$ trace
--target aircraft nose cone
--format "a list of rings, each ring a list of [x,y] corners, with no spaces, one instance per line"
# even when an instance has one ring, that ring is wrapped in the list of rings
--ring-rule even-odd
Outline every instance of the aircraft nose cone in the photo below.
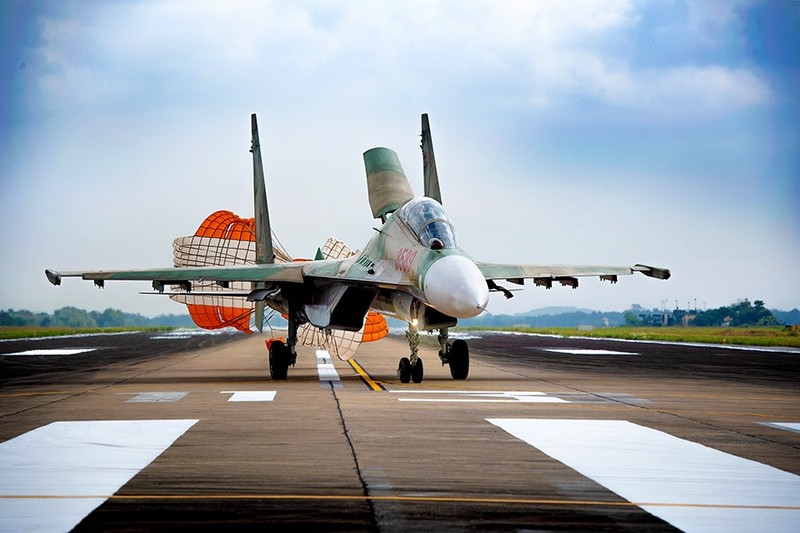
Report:
[[[489,292],[487,283],[477,266],[468,258],[456,255],[451,255],[439,259],[429,268],[424,278],[424,292],[429,304],[439,311],[456,318],[470,318],[478,315],[484,310],[488,302]]]

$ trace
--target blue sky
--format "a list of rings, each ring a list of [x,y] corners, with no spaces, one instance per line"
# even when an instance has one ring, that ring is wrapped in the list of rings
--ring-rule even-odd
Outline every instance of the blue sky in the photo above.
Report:
[[[274,229],[293,256],[309,256],[331,235],[360,248],[372,233],[361,153],[377,145],[396,150],[416,191],[421,192],[419,114],[429,112],[445,204],[455,222],[460,245],[478,260],[528,263],[651,264],[672,268],[673,278],[665,283],[635,275],[612,285],[587,279],[578,290],[528,288],[511,300],[492,297],[489,310],[498,314],[557,304],[620,311],[635,303],[648,307],[723,306],[742,298],[763,299],[770,308],[800,307],[800,111],[796,95],[800,81],[800,3],[793,1],[524,2],[495,1],[322,2],[3,2],[0,8],[2,50],[0,126],[0,220],[6,229],[2,237],[0,307],[49,311],[67,304],[92,309],[115,307],[150,315],[183,311],[177,303],[136,294],[147,285],[112,283],[102,291],[74,279],[55,289],[44,278],[43,269],[126,268],[170,265],[172,238],[192,233],[207,214],[222,208],[252,217],[248,114],[258,112]]]

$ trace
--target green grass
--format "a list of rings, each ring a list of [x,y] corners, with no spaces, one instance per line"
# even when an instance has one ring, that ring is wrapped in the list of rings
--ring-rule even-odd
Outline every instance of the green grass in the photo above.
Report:
[[[80,334],[134,332],[156,332],[173,331],[176,327],[166,326],[144,327],[123,327],[101,328],[76,328],[54,327],[8,327],[4,326],[0,328],[0,339],[15,339],[59,336]]]
[[[590,330],[579,330],[575,328],[531,328],[519,327],[485,328],[476,327],[458,328],[462,330],[480,330],[507,331],[553,335],[627,339],[632,340],[644,340],[740,345],[765,346],[800,347],[800,330],[781,327],[672,327],[668,328],[654,327],[621,327],[597,328]]]

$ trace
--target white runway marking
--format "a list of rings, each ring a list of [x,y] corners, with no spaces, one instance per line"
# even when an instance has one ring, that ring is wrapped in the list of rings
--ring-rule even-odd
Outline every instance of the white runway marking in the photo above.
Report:
[[[147,420],[131,421],[112,421],[56,422],[36,429],[0,444],[0,531],[67,531],[71,529],[168,448],[199,420]]]
[[[741,458],[626,421],[599,420],[488,419],[486,420],[590,478],[650,513],[685,531],[795,531],[800,520],[800,477],[757,462]]]
[[[95,348],[65,348],[63,349],[36,349],[19,352],[0,354],[3,356],[16,356],[39,355],[43,355],[47,356],[54,355],[74,355],[95,350]]]
[[[188,392],[143,392],[137,394],[125,402],[127,403],[150,403],[171,402],[175,402],[180,400],[188,394]]]
[[[316,350],[317,360],[317,367],[319,380],[323,386],[327,386],[329,382],[336,388],[341,388],[342,386],[339,376],[332,362],[332,357],[327,350]]]
[[[544,350],[549,352],[562,353],[574,355],[603,355],[638,356],[638,353],[596,349],[566,349],[550,348]]]
[[[221,394],[229,394],[233,395],[227,400],[230,402],[269,402],[273,401],[276,395],[277,391],[222,391]]]
[[[777,422],[775,423],[762,423],[763,425],[787,431],[795,432],[800,433],[800,423]]]
[[[454,398],[443,398],[439,397],[433,398],[398,398],[398,401],[407,402],[474,403],[570,403],[569,401],[540,392],[532,391],[459,391],[437,390],[393,390],[390,392],[402,394],[439,395],[444,394],[458,396]]]

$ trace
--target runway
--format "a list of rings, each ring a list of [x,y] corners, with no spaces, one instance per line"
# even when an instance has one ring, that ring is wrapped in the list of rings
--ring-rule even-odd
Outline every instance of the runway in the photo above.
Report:
[[[302,347],[286,382],[269,380],[264,337],[256,336],[131,334],[0,342],[0,531],[80,531],[214,527],[249,529],[301,527],[321,531],[718,530],[794,531],[800,517],[800,353],[789,350],[754,351],[723,348],[492,334],[470,335],[471,367],[469,380],[454,382],[435,354],[435,337],[423,337],[424,382],[400,385],[395,373],[399,359],[409,349],[401,336],[362,346],[353,364],[333,359],[326,353]]]

